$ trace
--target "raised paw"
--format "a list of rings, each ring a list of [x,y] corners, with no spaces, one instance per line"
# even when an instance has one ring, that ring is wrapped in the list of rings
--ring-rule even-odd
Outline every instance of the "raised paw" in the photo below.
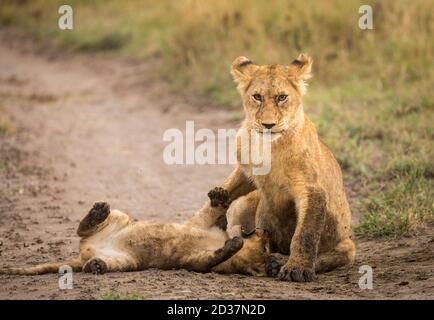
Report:
[[[80,236],[84,235],[96,226],[107,218],[110,213],[110,207],[108,203],[104,202],[98,202],[94,204],[94,205],[87,215],[82,219],[79,225],[77,232]]]
[[[214,207],[220,206],[226,209],[228,208],[231,202],[228,191],[223,188],[219,187],[217,187],[208,192],[208,197],[210,198],[211,202],[211,206]]]
[[[283,281],[307,282],[311,282],[311,281],[315,280],[315,272],[313,268],[309,268],[295,265],[289,262],[282,266],[278,274],[278,278]]]
[[[285,258],[282,256],[278,254],[270,254],[272,255],[268,255],[265,259],[265,267],[267,276],[271,277],[275,277],[278,275],[281,268],[285,263]]]
[[[103,274],[107,272],[107,265],[102,259],[98,258],[93,258],[86,263],[83,268],[83,272],[88,273],[99,274]]]
[[[88,217],[91,217],[94,221],[99,223],[100,222],[104,221],[106,219],[110,212],[110,207],[108,203],[104,202],[96,202],[93,206],[91,210],[89,212]]]

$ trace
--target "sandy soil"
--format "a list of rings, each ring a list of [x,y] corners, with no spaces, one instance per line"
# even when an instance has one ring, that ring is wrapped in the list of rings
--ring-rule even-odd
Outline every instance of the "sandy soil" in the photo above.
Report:
[[[183,221],[202,205],[210,188],[220,184],[232,169],[230,165],[200,166],[168,166],[163,161],[162,154],[166,144],[161,137],[167,128],[185,128],[185,120],[194,120],[198,128],[215,128],[237,127],[230,112],[182,99],[169,93],[165,85],[152,80],[149,63],[132,62],[99,55],[87,56],[53,53],[2,32],[0,38],[0,107],[10,115],[16,128],[14,133],[0,137],[0,267],[32,264],[53,260],[62,260],[77,254],[78,238],[75,233],[78,223],[95,201],[104,200],[140,219],[160,219],[164,221]],[[434,241],[432,229],[425,229],[416,237],[390,241],[356,238],[358,253],[355,265],[318,276],[317,281],[308,284],[288,283],[266,278],[258,278],[235,275],[201,274],[184,271],[147,270],[142,272],[116,273],[97,276],[78,273],[74,275],[74,290],[62,290],[58,288],[58,275],[24,276],[0,276],[0,299],[97,299],[109,294],[138,295],[146,299],[182,298],[203,299],[213,298],[318,299],[434,298]],[[358,285],[360,265],[371,265],[374,269],[374,290],[361,290]]]

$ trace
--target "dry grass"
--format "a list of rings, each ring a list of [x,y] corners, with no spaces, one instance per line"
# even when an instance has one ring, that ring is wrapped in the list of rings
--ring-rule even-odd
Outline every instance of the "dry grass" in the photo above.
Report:
[[[182,94],[206,96],[218,105],[233,108],[235,117],[239,117],[239,100],[227,68],[237,55],[246,55],[256,62],[265,64],[290,62],[301,52],[308,52],[314,59],[314,77],[305,102],[306,108],[318,127],[321,136],[337,156],[344,169],[345,178],[357,195],[353,208],[364,217],[355,232],[372,236],[396,236],[410,233],[419,225],[434,220],[433,189],[434,130],[432,124],[434,112],[434,79],[432,58],[434,54],[434,12],[431,0],[369,1],[345,0],[319,1],[309,0],[297,1],[275,0],[261,1],[241,0],[204,2],[199,0],[180,1],[160,0],[157,5],[152,1],[131,0],[117,1],[111,0],[73,1],[75,30],[63,32],[57,28],[57,8],[63,1],[55,0],[11,1],[3,0],[0,6],[0,23],[15,26],[38,39],[48,40],[64,49],[89,51],[114,50],[120,54],[138,58],[159,57],[155,70],[163,78],[170,82]],[[375,30],[360,30],[358,26],[360,4],[370,4],[373,8]]]

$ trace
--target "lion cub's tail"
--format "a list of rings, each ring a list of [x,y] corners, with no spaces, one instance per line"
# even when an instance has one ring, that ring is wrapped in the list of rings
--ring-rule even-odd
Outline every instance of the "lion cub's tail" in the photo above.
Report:
[[[78,259],[74,260],[67,261],[60,263],[48,263],[40,264],[35,266],[20,268],[8,268],[0,269],[0,274],[19,275],[36,275],[52,273],[58,273],[60,268],[63,266],[70,266],[74,272],[78,272],[82,271],[83,264],[81,260]]]

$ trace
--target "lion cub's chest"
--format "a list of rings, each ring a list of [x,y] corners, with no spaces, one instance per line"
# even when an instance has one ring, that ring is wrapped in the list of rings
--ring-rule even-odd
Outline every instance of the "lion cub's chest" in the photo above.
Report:
[[[304,186],[306,180],[304,171],[302,166],[299,165],[300,159],[292,150],[284,149],[279,150],[273,150],[270,172],[268,174],[260,175],[254,174],[251,164],[240,165],[245,175],[252,181],[260,192],[262,200],[265,200],[266,206],[270,209],[278,211],[287,212],[287,208],[289,204],[294,202],[297,198],[298,190]]]
[[[293,197],[290,191],[287,178],[283,168],[272,167],[269,173],[264,175],[257,175],[253,174],[251,166],[247,165],[241,165],[246,176],[248,176],[254,183],[257,188],[261,192],[261,196],[266,199],[267,203],[275,208],[282,207],[286,207],[288,202],[292,200]]]

